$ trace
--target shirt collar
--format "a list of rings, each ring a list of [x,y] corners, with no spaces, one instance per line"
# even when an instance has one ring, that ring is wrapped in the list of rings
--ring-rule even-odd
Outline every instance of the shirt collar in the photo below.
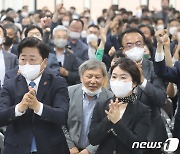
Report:
[[[5,52],[11,52],[11,50],[13,46],[13,43],[8,50]],[[5,50],[4,46],[3,49]]]
[[[54,50],[57,56],[56,48],[54,48]],[[61,54],[64,54],[66,50],[64,49],[63,53]],[[58,55],[59,55],[59,54],[58,53]]]
[[[83,94],[83,99],[86,99],[87,97],[86,93],[82,90]],[[94,96],[93,99],[95,99],[99,98],[99,95],[101,94],[98,94]]]
[[[42,73],[39,77],[32,81],[35,82],[35,83],[38,88],[39,85],[40,79],[41,81]],[[27,79],[26,80],[27,84],[28,84],[28,86],[31,81]]]

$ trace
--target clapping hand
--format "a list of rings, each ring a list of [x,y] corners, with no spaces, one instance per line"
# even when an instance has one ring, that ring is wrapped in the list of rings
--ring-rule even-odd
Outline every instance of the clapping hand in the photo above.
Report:
[[[118,98],[117,97],[114,103],[112,99],[109,105],[109,111],[105,110],[105,114],[106,113],[108,118],[111,122],[115,124],[121,119],[120,114],[120,107],[122,104],[122,102],[119,102]]]
[[[40,104],[36,97],[35,90],[33,88],[29,87],[29,92],[27,92],[24,96],[22,100],[18,105],[18,111],[22,113],[26,111],[28,108],[32,109],[36,112],[38,112],[40,107]]]

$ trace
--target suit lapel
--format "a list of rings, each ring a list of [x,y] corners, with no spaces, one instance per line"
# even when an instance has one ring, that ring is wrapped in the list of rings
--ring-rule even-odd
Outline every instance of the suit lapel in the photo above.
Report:
[[[5,72],[10,69],[10,63],[9,65],[10,60],[8,55],[4,50],[3,52],[4,58],[5,68]]]
[[[67,65],[68,67],[68,62],[69,60],[67,51],[65,51],[64,56],[64,61],[63,66],[65,69]]]
[[[18,78],[17,86],[18,90],[16,91],[17,97],[20,97],[25,96],[23,95],[29,91],[28,89],[28,86],[26,81],[24,77],[21,75],[19,75]]]
[[[76,107],[77,112],[77,116],[80,121],[83,121],[82,117],[83,119],[83,97],[82,86],[80,83],[80,85],[76,90],[74,94],[75,98],[75,100],[74,100],[77,105],[75,105]]]
[[[145,59],[143,59],[142,65],[143,73],[144,77],[149,79],[148,72],[149,74],[149,68],[151,67],[148,66],[149,64],[147,60]]]
[[[47,90],[48,86],[49,88],[50,80],[50,75],[45,72],[47,71],[44,71],[41,78],[38,88],[37,93],[37,97],[38,101],[41,101],[43,97],[43,96]]]
[[[133,103],[129,103],[127,106],[125,111],[122,117],[123,124],[124,123],[127,127],[131,122],[135,111],[134,108],[134,104]]]

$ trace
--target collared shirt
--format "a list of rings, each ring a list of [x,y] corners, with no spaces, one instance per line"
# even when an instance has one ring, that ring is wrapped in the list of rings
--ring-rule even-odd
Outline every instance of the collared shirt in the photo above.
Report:
[[[65,49],[62,54],[58,54],[60,53],[56,52],[57,61],[61,63],[62,67],[64,63],[65,54],[64,56],[65,51]],[[56,50],[55,49],[55,51],[56,51]]]
[[[3,52],[4,51],[0,50],[0,78],[1,86],[2,86],[4,82],[5,70],[5,64]]]
[[[38,88],[40,80],[41,80],[42,75],[39,76],[39,77],[34,80],[34,81],[36,85],[35,84],[34,88],[37,94],[37,92]],[[43,108],[43,104],[40,102],[40,108],[38,112],[33,111],[35,112],[34,113],[40,116],[42,115]],[[15,116],[22,116],[25,112],[22,113],[18,111],[18,105],[16,105],[15,110]],[[31,81],[26,79],[26,81],[29,88],[29,84]]]
[[[86,95],[84,91],[83,92],[83,116],[82,127],[80,136],[79,140],[78,147],[83,149],[87,147],[89,144],[88,136],[90,124],[91,123],[91,119],[93,111],[94,108],[96,103],[99,96],[99,95],[94,96],[92,100],[89,100]]]

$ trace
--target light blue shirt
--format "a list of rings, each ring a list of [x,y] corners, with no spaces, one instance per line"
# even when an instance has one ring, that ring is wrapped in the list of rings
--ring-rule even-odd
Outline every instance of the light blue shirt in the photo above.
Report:
[[[88,100],[88,99],[85,93],[83,91],[83,117],[82,126],[79,142],[78,147],[84,149],[89,145],[88,134],[91,121],[91,119],[93,111],[94,108],[96,103],[99,96],[100,95],[93,96],[95,97],[91,100]]]
[[[61,62],[62,67],[64,63],[65,54],[64,56],[65,51],[64,49],[64,52],[61,54],[59,54],[56,52],[57,61],[60,62]]]

